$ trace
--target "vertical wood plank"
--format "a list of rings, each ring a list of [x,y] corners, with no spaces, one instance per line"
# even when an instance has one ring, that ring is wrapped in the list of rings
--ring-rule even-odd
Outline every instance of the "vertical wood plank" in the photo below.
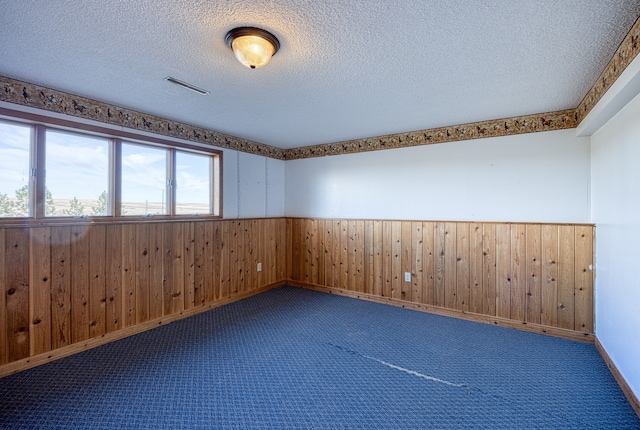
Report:
[[[163,309],[162,313],[163,317],[172,313],[173,300],[172,295],[173,291],[171,285],[174,278],[174,259],[173,255],[175,251],[175,245],[172,224],[167,223],[162,225],[162,237],[164,249],[163,252],[163,260],[162,264],[163,268],[163,285],[162,289],[163,303]],[[207,277],[208,279],[211,273],[207,273]]]
[[[283,280],[279,274],[278,261],[281,259],[279,254],[283,248],[280,245],[280,232],[284,229],[280,228],[281,219],[274,218],[270,220],[269,227],[269,263],[270,267],[269,278],[267,282],[269,285]]]
[[[525,225],[521,224],[512,224],[511,229],[511,312],[510,310],[511,319],[519,321],[525,321],[526,315],[526,250]]]
[[[71,229],[68,227],[61,227],[52,227],[51,236],[52,247],[51,252],[51,300],[52,304],[51,311],[51,345],[52,349],[63,347],[71,344]]]
[[[6,229],[0,227],[0,247],[3,251],[0,255],[0,365],[6,364],[8,360],[7,323],[7,313],[6,301],[8,281],[6,277],[6,268],[9,248],[6,242]]]
[[[188,222],[183,225],[184,236],[183,249],[184,273],[184,303],[183,305],[184,309],[192,309],[195,305],[195,222]]]
[[[256,220],[257,232],[252,232],[257,235],[256,249],[254,255],[255,259],[255,263],[252,269],[255,274],[255,281],[254,288],[259,288],[267,284],[264,281],[266,272],[268,268],[265,251],[266,244],[265,235],[265,227],[267,220],[263,219]],[[257,264],[261,263],[261,271],[257,272]]]
[[[300,249],[301,221],[298,219],[289,219],[290,224],[291,236],[290,241],[289,262],[291,274],[291,279],[298,281],[301,281],[299,275],[301,267],[299,263],[300,261]]]
[[[235,296],[238,292],[238,252],[237,254],[238,226],[236,220],[228,222],[229,234],[229,277],[230,297]]]
[[[334,231],[334,224],[335,224],[333,220],[326,220],[325,223],[324,234],[325,238],[324,242],[325,246],[325,284],[329,287],[335,287],[334,270],[336,262],[334,247],[333,241],[335,236]]]
[[[51,347],[51,233],[51,227],[39,227],[30,229],[30,261],[29,265],[30,273],[30,329],[30,356],[50,351]]]
[[[146,279],[143,284],[146,288],[142,295],[146,308],[147,319],[154,319],[162,317],[164,313],[165,302],[164,297],[164,289],[167,277],[169,274],[165,265],[165,254],[166,246],[164,238],[169,235],[164,232],[167,230],[168,225],[155,223],[150,225],[147,231],[147,257],[144,261],[149,267],[145,267],[146,275]]]
[[[240,237],[244,245],[238,256],[240,259],[242,270],[242,286],[241,291],[246,292],[250,290],[253,272],[251,268],[253,261],[253,239],[250,234],[251,224],[251,220],[242,220],[242,232]]]
[[[496,316],[504,318],[510,318],[511,300],[511,226],[508,224],[498,224],[496,227],[496,241],[495,245],[496,251]]]
[[[392,267],[393,259],[392,255],[393,251],[392,221],[386,221],[382,221],[382,261],[383,283],[382,296],[387,298],[392,297],[392,290],[393,276]]]
[[[235,284],[233,288],[234,295],[243,292],[244,284],[244,250],[245,246],[244,241],[244,220],[237,220],[233,222],[234,228],[234,242],[236,250],[235,253],[235,260],[233,266],[235,273]]]
[[[559,227],[559,277],[558,288],[558,325],[560,328],[575,329],[575,316],[574,312],[575,286],[575,226],[563,225]]]
[[[340,220],[340,245],[341,249],[340,262],[340,288],[349,289],[349,257],[348,259],[350,243],[349,238],[348,220]]]
[[[456,224],[456,289],[457,301],[456,308],[464,312],[468,312],[471,293],[470,288],[470,240],[469,236],[470,232],[470,228],[469,223],[460,222]]]
[[[256,221],[255,219],[251,220],[246,220],[244,224],[245,255],[244,260],[245,281],[243,291],[248,292],[253,289],[256,281],[256,269],[257,263],[256,258],[257,244],[258,238],[255,231]]]
[[[124,326],[129,327],[136,324],[136,288],[137,268],[136,264],[137,248],[137,230],[134,224],[125,224],[122,226],[123,238],[126,239],[122,241],[123,278],[124,300]]]
[[[154,262],[153,267],[151,261],[156,252],[155,245],[155,232],[157,224],[140,223],[142,224],[136,224],[136,302],[136,323],[139,324],[149,320],[151,285],[157,286],[155,282],[151,282],[150,275],[150,269],[152,266],[156,271],[160,269],[160,275],[162,275],[162,264],[158,267]],[[152,239],[150,232],[154,233]],[[160,287],[163,285],[160,279]]]
[[[318,284],[319,274],[319,259],[318,228],[317,230],[318,220],[314,219],[308,219],[306,223],[307,229],[307,240],[306,245],[307,259],[307,263],[305,267],[308,271],[305,275],[305,279],[310,283],[316,285]]]
[[[204,273],[203,277],[204,283],[204,302],[207,304],[212,303],[215,299],[215,288],[213,274],[215,249],[214,230],[214,226],[212,222],[206,222],[204,228],[204,253],[203,257],[204,265]]]
[[[184,265],[184,229],[185,223],[181,222],[172,223],[173,231],[173,238],[175,250],[174,258],[173,262],[174,266],[172,289],[172,306],[171,313],[173,314],[184,310],[184,284],[185,280]]]
[[[496,224],[490,223],[485,223],[482,227],[483,231],[482,235],[482,251],[483,255],[482,282],[483,286],[482,295],[482,314],[496,316],[497,294],[497,286],[498,282],[496,270]]]
[[[106,312],[106,326],[105,331],[108,333],[120,330],[123,326],[123,303],[122,258],[122,225],[116,224],[106,226]]]
[[[364,283],[362,291],[368,294],[373,294],[375,273],[374,272],[374,232],[374,222],[371,220],[364,220],[364,267]]]
[[[434,305],[435,303],[435,265],[436,261],[435,242],[435,235],[434,237],[435,225],[433,222],[422,222],[423,245],[422,249],[423,265],[423,280],[422,303]]]
[[[445,223],[441,222],[434,223],[434,304],[435,306],[445,307]]]
[[[364,233],[364,222],[361,220],[356,220],[351,225],[355,230],[354,235],[354,247],[353,284],[353,291],[360,292],[364,292],[364,285],[365,281],[364,274],[364,256],[365,252]]]
[[[401,300],[412,301],[413,282],[415,281],[415,273],[412,269],[413,258],[412,257],[412,250],[413,246],[412,241],[412,222],[408,221],[401,221],[401,264],[399,276],[400,277],[401,293]],[[405,282],[405,273],[410,273],[410,282]]]
[[[470,290],[469,303],[469,311],[475,313],[483,313],[483,268],[483,225],[480,223],[469,223],[469,286]]]
[[[73,226],[71,229],[71,293],[71,327],[72,343],[80,342],[89,338],[89,244],[88,238],[85,234],[87,226]]]
[[[222,221],[216,221],[214,222],[208,221],[206,222],[211,225],[213,245],[212,277],[213,289],[213,300],[215,301],[220,300],[223,294],[222,290],[223,288],[222,268],[223,254],[223,240]]]
[[[449,309],[457,309],[457,284],[456,271],[457,253],[456,249],[457,241],[457,228],[456,223],[448,222],[445,223],[444,242],[444,267],[445,271],[444,278],[445,282],[444,286],[445,292],[445,307]]]
[[[232,252],[233,248],[231,246],[231,232],[230,223],[227,221],[220,221],[221,231],[221,267],[221,298],[229,298],[231,294],[231,276],[230,269],[231,259],[233,255]],[[286,270],[286,261],[285,265],[282,271]]]
[[[541,227],[539,224],[530,224],[526,226],[526,321],[531,323],[540,324],[541,318],[541,292],[542,270]]]
[[[379,297],[383,296],[384,275],[383,274],[383,223],[377,220],[373,222],[373,279],[372,294]]]
[[[333,282],[332,286],[336,288],[342,288],[341,283],[341,276],[340,274],[342,269],[341,262],[342,249],[341,244],[341,226],[339,220],[333,220],[332,245],[332,256],[333,260],[332,271],[332,276]]]
[[[594,331],[593,322],[593,274],[592,270],[593,264],[593,226],[576,226],[575,231],[575,330],[591,333]]]
[[[316,228],[317,252],[317,279],[316,283],[319,285],[326,285],[325,258],[326,260],[325,245],[326,235],[324,234],[325,226],[325,220],[318,219]]]
[[[422,222],[411,222],[411,253],[412,263],[411,267],[412,277],[412,283],[411,300],[415,303],[423,303],[424,280],[423,277],[424,272],[423,267],[423,227]]]
[[[285,279],[296,279],[293,275],[293,237],[294,239],[293,230],[293,226],[294,220],[286,217],[286,235],[284,238],[284,242],[281,243],[284,248],[285,262]],[[283,239],[281,236],[281,240]]]
[[[196,222],[194,225],[194,242],[193,246],[195,250],[193,258],[194,270],[194,275],[193,298],[195,306],[203,306],[206,302],[206,293],[205,289],[207,272],[206,265],[206,222]]]
[[[29,239],[22,229],[9,228],[5,230],[5,237],[6,245],[4,294],[6,295],[6,323],[7,333],[6,337],[7,349],[7,361],[10,362],[28,357],[30,352],[29,327]]]
[[[402,299],[402,286],[404,282],[402,271],[402,222],[398,221],[391,221],[391,240],[392,238],[391,247],[392,247],[391,251],[392,263],[391,267],[392,273],[391,297],[395,299]]]
[[[557,225],[542,225],[541,229],[542,266],[541,303],[541,324],[553,327],[558,327],[557,313],[558,307],[558,258],[559,234]]]
[[[355,282],[356,278],[356,255],[358,243],[357,242],[357,229],[355,220],[347,220],[348,237],[347,258],[348,265],[347,268],[347,272],[348,276],[347,281],[348,282],[347,289],[350,291],[356,291],[356,286]]]
[[[278,273],[277,265],[279,248],[278,243],[278,238],[280,229],[278,227],[280,220],[273,218],[267,221],[267,234],[266,236],[267,240],[266,253],[268,269],[268,275],[265,279],[265,284],[270,285],[280,280]]]
[[[106,226],[102,225],[92,225],[87,234],[90,242],[89,259],[90,273],[89,296],[90,338],[100,336],[106,333]]]

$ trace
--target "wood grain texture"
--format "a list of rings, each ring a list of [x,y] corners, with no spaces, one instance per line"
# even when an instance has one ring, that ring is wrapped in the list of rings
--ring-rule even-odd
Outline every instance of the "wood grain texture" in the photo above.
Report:
[[[310,219],[292,219],[295,233],[292,238],[294,253],[305,257],[292,280],[307,285],[347,291],[351,293],[425,306],[490,317],[523,325],[529,324],[593,334],[593,273],[590,269],[593,259],[594,227],[589,225],[546,224],[372,220],[315,220],[324,224],[322,246],[317,246],[312,238],[318,231]],[[303,272],[314,268],[311,263],[321,252],[324,259],[325,282],[321,284],[320,278]],[[411,273],[411,282],[404,282],[404,272]]]
[[[90,227],[87,233],[90,245],[89,254],[89,335],[92,338],[106,334],[106,225],[95,225]]]
[[[0,305],[0,367],[23,361],[24,366],[30,366],[29,357],[58,357],[57,350],[81,350],[98,339],[117,338],[123,333],[134,332],[154,321],[167,321],[262,291],[267,287],[282,284],[287,268],[287,220],[283,218],[276,219],[139,222],[40,226],[29,228],[0,227],[0,283],[2,290]],[[261,273],[256,270],[257,262],[263,262]],[[231,284],[231,273],[235,273],[235,284]]]
[[[46,227],[32,229],[30,236],[30,275],[29,279],[30,291],[30,355],[34,355],[51,350],[51,227]]]
[[[3,253],[0,259],[0,367],[8,362],[8,344],[7,340],[8,336],[7,323],[7,309],[6,304],[7,290],[6,286],[7,282],[6,274],[7,254]],[[6,234],[6,229],[0,229],[0,249],[7,250],[7,245],[5,240]]]
[[[71,344],[71,279],[70,272],[71,242],[71,231],[69,227],[53,227],[51,234],[51,345],[51,349],[56,349]]]
[[[7,358],[8,362],[28,357],[30,353],[29,328],[30,330],[29,317],[30,300],[29,293],[29,237],[22,229],[7,229],[5,243],[5,271],[4,288],[3,292],[6,296],[5,310],[6,314],[6,330]]]
[[[72,343],[84,341],[90,337],[89,328],[89,253],[90,243],[86,233],[88,226],[74,226],[71,230],[71,260],[69,266],[71,270],[71,327]]]
[[[124,294],[122,278],[123,274],[122,267],[122,256],[121,252],[122,246],[122,225],[107,225],[106,229],[106,331],[107,333],[119,330],[123,327],[122,323],[123,319],[123,306]]]
[[[151,321],[162,321],[244,297],[271,285],[278,285],[288,279],[297,282],[410,307],[448,313],[516,327],[531,325],[537,332],[574,333],[577,338],[592,336],[593,328],[593,247],[595,232],[593,225],[480,223],[426,221],[277,219],[150,222],[22,228],[0,228],[0,279],[4,288],[0,316],[1,367],[28,361],[30,356],[57,355],[56,350],[79,349],[99,338],[111,338],[146,327]],[[412,281],[404,284],[404,271],[410,272]],[[42,274],[49,274],[48,280],[34,283]],[[49,330],[38,330],[46,317]],[[512,273],[516,273],[518,286],[512,288]],[[256,262],[262,262],[262,273],[256,270]],[[34,325],[34,315],[42,320]]]

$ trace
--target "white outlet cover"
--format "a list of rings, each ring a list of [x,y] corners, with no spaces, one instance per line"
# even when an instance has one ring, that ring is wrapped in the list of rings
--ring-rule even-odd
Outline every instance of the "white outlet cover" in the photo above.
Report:
[[[404,276],[405,280],[405,282],[411,282],[411,273],[409,272],[405,272]]]

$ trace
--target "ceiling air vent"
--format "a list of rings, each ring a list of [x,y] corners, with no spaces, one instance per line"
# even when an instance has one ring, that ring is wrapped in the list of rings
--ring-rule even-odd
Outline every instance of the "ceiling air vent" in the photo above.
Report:
[[[206,95],[210,92],[202,89],[190,84],[186,83],[175,78],[169,76],[169,77],[164,78],[168,81],[175,84],[200,94],[202,95]]]

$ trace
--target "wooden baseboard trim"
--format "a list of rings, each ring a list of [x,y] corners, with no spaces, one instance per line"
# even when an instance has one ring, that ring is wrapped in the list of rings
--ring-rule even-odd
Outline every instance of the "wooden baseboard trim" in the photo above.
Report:
[[[628,384],[597,337],[595,339],[595,345],[598,351],[612,374],[628,400],[640,419],[640,401],[633,391],[631,389]]]
[[[286,285],[333,294],[385,304],[446,316],[505,327],[579,341],[593,343],[595,338],[593,334],[589,333],[535,324],[503,318],[449,309],[431,305],[415,303],[392,298],[375,296],[370,294],[312,284],[289,280]]]
[[[270,290],[287,284],[283,281],[268,285],[249,292],[241,293],[225,299],[199,307],[186,310],[129,327],[78,343],[59,348],[55,350],[19,360],[0,366],[0,378],[6,376],[78,353],[155,328],[159,326],[164,325],[208,311]]]

